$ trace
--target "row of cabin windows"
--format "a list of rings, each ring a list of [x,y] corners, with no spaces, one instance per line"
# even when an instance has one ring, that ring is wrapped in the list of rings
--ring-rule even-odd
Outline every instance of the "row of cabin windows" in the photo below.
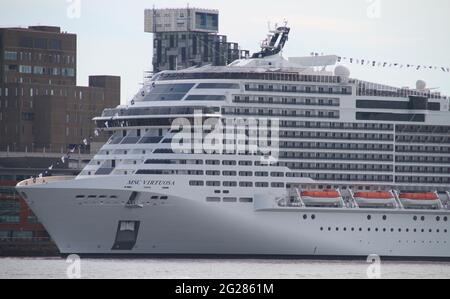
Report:
[[[419,152],[438,153],[450,153],[450,147],[444,146],[420,146],[412,145],[414,146],[406,145],[399,145],[397,146],[396,147],[396,152],[409,152],[407,153],[414,152]]]
[[[279,104],[302,105],[308,105],[329,106],[339,106],[340,102],[339,98],[310,98],[304,97],[296,98],[278,97],[256,96],[235,96],[233,102],[240,103],[251,103],[274,104]]]
[[[340,114],[338,110],[308,110],[296,109],[298,110],[290,109],[280,109],[248,108],[243,107],[239,108],[232,107],[222,108],[222,113],[226,115],[243,115],[266,116],[282,116],[297,117],[320,118],[339,118]]]
[[[268,188],[269,186],[273,188],[285,188],[285,184],[281,182],[271,182],[273,183],[266,182],[247,182],[225,181],[205,181],[193,180],[189,182],[190,187],[191,186],[195,186],[199,187],[201,186],[214,187],[221,187],[219,186],[228,187],[251,187]]]
[[[280,142],[280,148],[291,149],[329,149],[352,150],[360,150],[389,151],[393,151],[393,144],[382,144],[376,143],[378,144],[356,143],[340,143],[318,142]],[[294,157],[295,152],[284,152],[285,156],[281,157]]]
[[[159,164],[166,165],[164,164],[195,165],[204,165],[202,164],[211,165],[216,165],[235,166],[239,165],[240,166],[251,166],[253,165],[258,166],[262,166],[261,161],[254,161],[256,162],[250,161],[222,160],[209,160],[185,159],[149,159],[145,161],[145,164]]]
[[[205,171],[201,170],[179,170],[165,169],[167,170],[161,169],[145,169],[141,170],[137,170],[136,174],[149,174],[172,175],[204,175]],[[236,175],[247,177],[253,176],[253,172],[249,171],[243,171],[239,172],[235,171],[222,171],[222,176],[238,176]],[[269,176],[269,172],[255,172],[255,177],[269,177]],[[210,170],[212,171],[206,171],[207,176],[216,176],[221,175],[219,171]],[[284,172],[272,172],[270,175],[272,177],[284,177]]]
[[[281,92],[304,93],[308,93],[331,94],[351,94],[352,88],[348,86],[344,87],[338,86],[316,86],[294,85],[267,84],[245,84],[245,91],[272,92]]]
[[[393,166],[389,164],[348,164],[326,163],[289,163],[289,168],[292,169],[316,170],[331,170],[354,171],[374,171],[389,172],[393,171]]]
[[[377,131],[393,131],[394,127],[392,124],[380,123],[357,123],[335,122],[327,122],[305,121],[292,121],[280,120],[280,127],[293,128],[307,128],[330,129],[355,130],[361,130],[368,131],[372,130]],[[424,133],[424,129],[420,129],[420,127],[415,131],[411,131],[414,132],[420,132]],[[436,129],[436,132],[428,132],[438,134],[443,130]],[[125,138],[127,130],[123,130],[124,134]],[[162,129],[159,135],[159,137],[162,137]],[[403,131],[397,131],[397,133],[401,133]],[[424,128],[427,126],[423,126]]]
[[[392,233],[397,232],[401,233],[404,232],[408,233],[412,232],[417,233],[417,232],[426,233],[432,233],[434,232],[439,233],[443,232],[444,233],[448,233],[447,229],[442,230],[438,229],[435,230],[431,229],[416,229],[418,228],[411,229],[407,228],[407,229],[398,228],[400,229],[390,228],[391,229],[385,228],[369,228],[365,229],[361,227],[357,228],[353,227],[349,228],[345,227],[334,227],[336,228],[328,227],[326,230],[323,226],[322,228],[321,226],[320,231],[335,231],[337,232],[342,231],[346,232],[347,231],[355,232],[356,231],[362,232],[363,230],[367,230],[367,232],[390,232]],[[446,243],[446,241],[443,242]]]
[[[278,81],[309,82],[326,83],[341,83],[341,77],[336,76],[314,75],[306,75],[290,73],[272,72],[220,72],[192,72],[188,73],[164,73],[157,79],[163,81],[202,79],[216,79],[239,80],[255,80]]]
[[[420,125],[396,125],[396,130],[397,134],[406,133],[418,133],[425,134],[429,133],[436,134],[446,134],[450,133],[450,126],[440,126]]]
[[[238,202],[243,203],[251,203],[253,202],[253,198],[247,197],[243,197],[239,198],[239,200],[235,197],[222,197],[224,198],[218,197],[207,197],[206,200],[208,202],[213,202],[218,203],[222,201],[225,203],[234,203]]]
[[[380,161],[393,161],[393,155],[389,154],[365,154],[333,153],[326,153],[318,152],[320,153],[312,152],[297,152],[295,158],[299,159],[303,159],[310,160],[308,159],[321,160],[357,160]],[[279,162],[278,165],[281,166],[285,166],[291,168],[294,163],[288,162]]]
[[[340,181],[363,182],[393,182],[393,175],[377,175],[361,174],[327,173],[313,173],[303,172],[299,173],[295,172],[285,174],[287,177],[296,178],[310,178],[314,180],[323,181]]]
[[[396,172],[415,173],[437,173],[446,174],[450,173],[450,167],[436,167],[416,166],[396,166]]]
[[[282,120],[280,123],[281,128],[285,127],[290,128],[311,128],[330,129],[334,129],[357,130],[364,130],[389,131],[393,131],[394,126],[391,124],[369,123],[356,123],[334,122],[319,122],[297,121],[286,121]]]
[[[413,143],[446,143],[446,144],[450,143],[450,137],[446,136],[442,136],[424,135],[419,136],[411,135],[403,135],[401,136],[396,136],[396,142]]]
[[[445,184],[449,184],[450,182],[450,177],[441,177],[434,175],[432,176],[427,176],[429,177],[421,176],[396,176],[395,181],[398,183],[430,183]]]
[[[360,140],[376,140],[393,141],[393,135],[391,134],[362,133],[335,132],[322,132],[300,131],[280,131],[279,135],[280,137],[297,138],[332,139]]]
[[[341,173],[337,174],[325,173],[291,172],[290,173],[286,173],[286,177],[295,178],[309,178],[320,181],[345,181],[376,182],[392,182],[394,179],[393,175],[381,175],[359,174],[347,174]],[[416,176],[395,176],[395,183],[425,183],[450,184],[450,177],[428,176],[430,177]]]
[[[450,157],[446,156],[439,156],[441,157],[433,156],[404,156],[396,155],[396,162],[402,162],[406,163],[411,162],[435,163],[450,163]]]
[[[394,155],[388,154],[360,154],[338,153],[294,152],[284,152],[281,158],[309,159],[336,160],[359,160],[392,161]],[[413,162],[430,163],[450,163],[450,157],[444,156],[406,156],[396,155],[395,161],[399,163],[409,163]],[[146,160],[145,164],[191,164],[202,165],[204,160],[190,160],[151,159]],[[262,165],[260,161],[233,161],[223,161],[221,165],[258,166]],[[206,160],[205,165],[220,165],[221,161],[219,160]],[[98,155],[109,155],[111,151],[100,151]],[[279,163],[278,166],[284,166],[291,167],[289,163]],[[143,150],[139,153],[146,154],[146,150]],[[128,154],[128,151],[122,151],[124,155]],[[100,161],[94,161],[96,164],[100,165]],[[119,154],[117,151],[115,154]]]
[[[315,214],[307,215],[309,214],[305,214],[302,216],[303,220],[307,220],[309,218],[313,220],[317,219]],[[436,216],[434,219],[437,221],[435,222],[440,222],[441,220],[444,222],[448,222],[448,216],[440,217],[442,216]],[[425,221],[427,217],[425,216],[418,217],[416,214],[412,219],[414,221],[419,221],[419,220],[423,222]],[[373,215],[367,215],[367,217],[366,217],[368,221],[375,220],[372,216]],[[388,219],[389,218],[385,215],[384,215],[380,218],[384,221],[387,221]]]

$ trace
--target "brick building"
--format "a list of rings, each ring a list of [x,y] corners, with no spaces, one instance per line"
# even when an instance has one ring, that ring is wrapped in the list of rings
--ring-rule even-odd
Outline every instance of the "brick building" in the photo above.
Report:
[[[0,151],[39,151],[62,152],[92,134],[94,127],[93,117],[100,115],[104,108],[117,106],[120,102],[120,77],[110,76],[89,76],[89,87],[81,87],[76,85],[77,63],[77,42],[76,35],[62,32],[59,27],[39,26],[33,26],[26,29],[22,28],[0,28]]]

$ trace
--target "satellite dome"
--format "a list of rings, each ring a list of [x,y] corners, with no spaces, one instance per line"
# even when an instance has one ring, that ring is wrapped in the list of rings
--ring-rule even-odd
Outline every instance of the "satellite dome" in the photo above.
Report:
[[[426,88],[426,82],[422,80],[418,80],[416,83],[416,89],[419,90],[425,90]]]
[[[347,67],[340,65],[336,67],[334,71],[335,75],[338,76],[343,77],[348,79],[350,76],[350,71]]]

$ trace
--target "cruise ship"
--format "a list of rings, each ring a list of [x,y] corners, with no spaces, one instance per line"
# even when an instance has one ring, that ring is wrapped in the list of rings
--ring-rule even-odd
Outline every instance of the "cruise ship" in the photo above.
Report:
[[[339,64],[339,57],[333,55],[283,58],[282,51],[288,39],[290,28],[281,25],[273,31],[258,53],[225,66],[205,66],[153,74],[135,96],[125,105],[106,110],[94,119],[99,129],[111,137],[77,177],[35,177],[19,183],[17,189],[46,228],[62,254],[129,256],[195,256],[327,258],[365,257],[375,254],[386,258],[445,259],[450,257],[450,119],[449,98],[427,88],[425,82],[418,80],[416,88],[398,88],[352,78],[349,69]]]

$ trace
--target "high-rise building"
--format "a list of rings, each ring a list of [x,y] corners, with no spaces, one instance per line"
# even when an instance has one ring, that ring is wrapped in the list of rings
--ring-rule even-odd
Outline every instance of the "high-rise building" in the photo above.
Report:
[[[187,68],[194,66],[200,66],[209,64],[214,65],[226,65],[238,59],[245,57],[249,55],[249,51],[241,50],[238,43],[228,42],[227,36],[218,34],[219,30],[219,14],[218,10],[213,10],[193,8],[181,8],[177,9],[149,9],[145,10],[145,31],[154,34],[153,41],[154,50],[153,59],[153,69],[155,73],[164,70],[177,70]]]
[[[114,107],[120,103],[120,77],[112,76],[95,76],[89,77],[89,87],[81,87],[76,85],[77,63],[77,35],[61,32],[60,27],[40,26],[32,26],[27,28],[0,28],[0,151],[26,151],[33,152],[37,151],[58,152],[64,151],[91,135],[94,129],[93,117],[100,114],[105,107]],[[89,151],[89,147],[85,146],[82,151]]]

